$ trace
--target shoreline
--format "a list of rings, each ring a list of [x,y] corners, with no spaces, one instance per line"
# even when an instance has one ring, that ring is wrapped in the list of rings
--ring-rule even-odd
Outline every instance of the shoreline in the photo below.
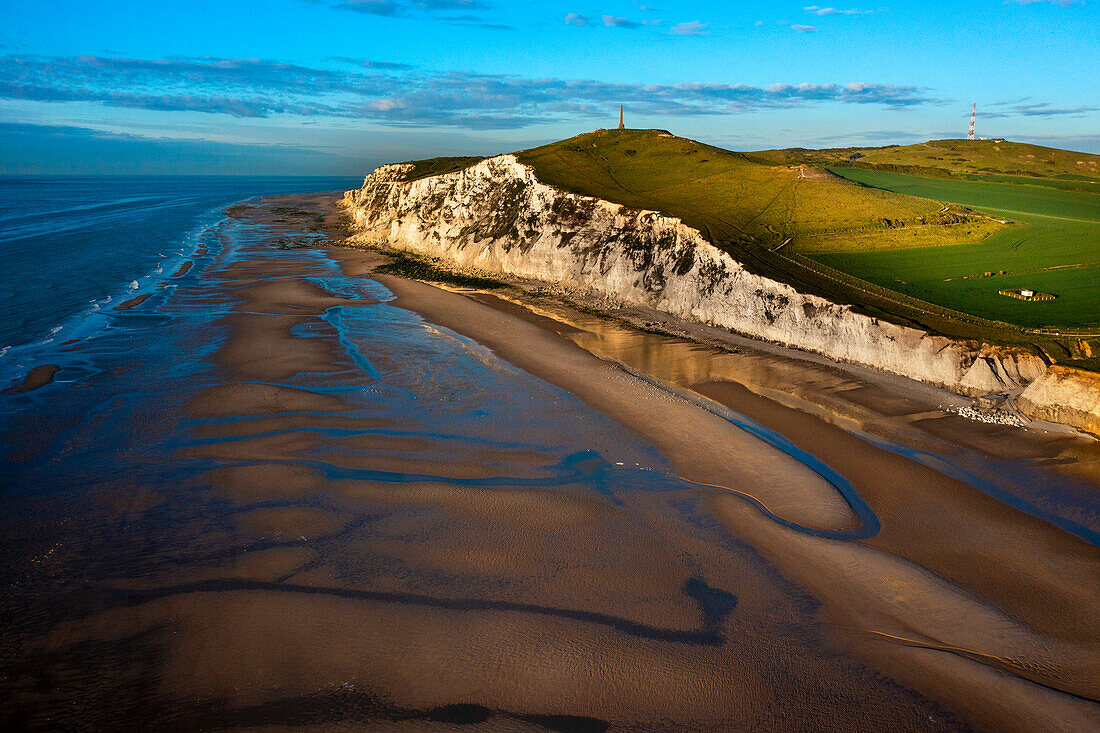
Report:
[[[918,689],[936,689],[954,705],[1001,727],[1023,729],[1061,719],[1067,729],[1096,722],[1100,675],[1090,658],[1100,649],[1100,634],[1087,635],[1079,648],[1062,651],[1080,667],[1075,676],[1086,686],[1066,685],[1063,675],[1032,674],[1004,653],[981,652],[973,646],[1003,644],[1005,622],[1025,619],[1012,642],[1044,656],[1045,636],[1064,639],[1090,627],[1089,612],[1066,615],[1066,608],[1088,609],[1100,590],[1093,572],[1100,554],[1095,546],[946,474],[865,440],[872,428],[892,440],[917,439],[924,447],[960,440],[968,448],[983,453],[999,442],[1002,454],[1030,441],[1032,455],[1061,450],[1086,456],[1091,485],[1098,486],[1100,462],[1094,437],[1067,426],[1040,423],[1024,429],[971,420],[949,413],[948,408],[969,405],[971,399],[903,377],[741,337],[716,338],[712,327],[691,328],[678,319],[660,314],[683,330],[695,347],[729,347],[731,340],[758,360],[772,358],[838,374],[845,391],[862,391],[861,400],[834,410],[843,397],[816,384],[793,399],[789,392],[779,399],[774,384],[757,385],[758,393],[732,381],[691,381],[681,385],[787,435],[827,464],[842,469],[884,514],[885,531],[857,548],[811,547],[816,538],[801,537],[801,552],[780,531],[746,519],[743,508],[728,505],[734,499],[712,498],[709,503],[742,535],[750,535],[784,571],[827,603],[838,628],[866,626],[867,618],[894,618],[893,632],[866,628],[847,641],[848,648],[887,646],[871,656]],[[414,284],[388,275],[375,277],[398,296],[394,303],[483,344],[510,363],[566,389],[618,419],[624,418],[603,395],[594,398],[575,388],[575,376],[559,374],[554,353],[540,340],[535,347],[518,323],[507,338],[486,322],[514,319],[571,343],[579,343],[577,323],[585,314],[560,317],[571,305],[522,292],[473,291],[446,285]],[[830,586],[828,568],[805,558],[826,556],[848,568],[863,568],[847,581],[869,596],[876,592],[866,581],[885,571],[908,575],[907,583],[925,586],[937,607],[929,620],[880,597],[861,610],[850,609],[851,597]],[[881,474],[907,477],[906,485],[920,486],[922,508],[896,498],[897,491]],[[640,331],[652,331],[654,312],[635,308],[626,319]],[[911,423],[939,420],[954,423],[949,431],[924,432]],[[1073,579],[1050,577],[1047,566],[1078,567]],[[1032,712],[1044,708],[1058,713],[1021,722],[1020,707]],[[989,553],[1006,536],[1016,536],[1017,547],[998,547],[996,560]],[[971,594],[993,604],[979,612],[967,599]],[[975,689],[985,690],[981,704],[968,699]],[[1067,605],[1060,600],[1036,603],[1036,597],[1075,599]],[[1017,588],[1023,567],[1031,586]],[[485,306],[480,312],[470,311],[463,299]],[[875,415],[875,391],[886,409]],[[614,359],[615,355],[586,346],[591,353]],[[1003,672],[1018,676],[1015,683],[1005,682]],[[941,557],[945,546],[952,546],[951,559]],[[953,659],[945,660],[942,651],[955,649]],[[936,515],[944,520],[934,527],[927,522]],[[979,567],[966,558],[985,557]],[[987,624],[988,632],[976,630],[975,623]],[[1050,657],[1037,666],[1058,664]],[[959,436],[968,426],[975,436]]]
[[[1090,628],[1089,601],[1100,594],[1094,571],[1100,551],[1038,518],[1024,514],[942,474],[857,440],[836,440],[844,431],[830,431],[837,444],[826,450],[829,441],[805,437],[828,432],[820,421],[810,417],[801,439],[821,460],[851,472],[863,468],[855,482],[864,491],[874,485],[876,512],[889,503],[891,511],[882,517],[887,531],[861,545],[838,547],[804,535],[799,539],[746,513],[743,506],[717,496],[708,500],[736,534],[750,538],[781,570],[824,601],[839,628],[865,629],[846,644],[851,650],[877,646],[868,637],[901,640],[908,651],[900,656],[894,643],[879,641],[886,648],[870,656],[919,690],[943,687],[942,694],[956,705],[1007,729],[1026,729],[1020,708],[1039,715],[1029,723],[1047,727],[1059,719],[1068,731],[1095,721],[1094,703],[1074,702],[1100,696],[1092,655],[1100,648],[1100,638],[1093,634],[1081,648],[1067,647],[1061,660],[1050,650],[1048,641]],[[543,342],[532,343],[526,332],[492,333],[486,322],[511,316],[465,309],[460,295],[444,296],[386,275],[379,280],[398,295],[395,303],[485,345],[509,362],[570,391],[634,428],[637,423],[603,398],[576,390],[571,374],[562,375],[554,363],[559,356]],[[779,416],[766,398],[755,397],[756,410],[749,410],[744,395],[733,395],[728,385],[710,385],[701,392],[741,412],[755,412],[758,421],[790,433],[791,419]],[[873,578],[899,573],[908,585],[928,589],[927,608],[916,612],[888,597],[880,597]],[[924,508],[892,499],[897,487],[874,481],[882,472],[905,479],[906,486],[943,486]],[[1074,658],[1079,671],[1050,676],[1028,672],[1028,666],[1056,668]],[[988,548],[1014,534],[1019,544],[995,550],[1003,556],[993,559]],[[1048,574],[1050,564],[1080,569],[1056,578]],[[968,599],[971,593],[994,605],[981,611]],[[961,656],[947,661],[937,649],[958,648]],[[1021,655],[1032,658],[1026,667],[1003,661]],[[851,576],[838,584],[835,567],[848,567]],[[948,520],[936,527],[926,525],[930,517],[946,515]],[[871,629],[865,628],[871,618],[894,620]],[[1016,618],[1026,619],[1026,626],[1006,634]],[[524,344],[522,351],[507,346],[511,337]],[[1016,586],[1023,575],[1032,585],[1024,591]],[[1020,676],[1018,682],[1005,682],[1003,671]],[[659,442],[674,454],[685,446]],[[1092,687],[1065,686],[1072,678]],[[853,605],[853,591],[867,597]],[[978,704],[966,699],[980,690]],[[969,558],[986,557],[979,567]]]
[[[328,308],[370,307],[370,299],[349,302],[327,293],[289,251],[279,261],[238,260],[224,276],[239,302],[225,318],[229,337],[212,357],[225,377],[189,404],[191,418],[213,420],[199,429],[203,445],[184,454],[189,459],[208,455],[230,463],[210,476],[219,493],[260,506],[271,505],[279,491],[319,492],[327,481],[292,460],[318,449],[324,429],[347,430],[330,462],[437,477],[408,489],[418,514],[437,505],[460,526],[487,523],[486,546],[461,547],[442,537],[446,558],[432,561],[460,574],[513,578],[497,591],[481,590],[499,602],[450,600],[405,593],[367,593],[357,608],[334,607],[342,624],[382,602],[360,625],[398,627],[424,603],[434,616],[416,622],[426,648],[414,654],[385,645],[362,660],[389,695],[414,709],[458,699],[498,710],[566,710],[577,719],[706,721],[746,715],[744,696],[773,700],[793,716],[810,714],[804,702],[776,700],[785,673],[771,667],[792,657],[840,701],[869,686],[882,692],[874,709],[904,704],[914,693],[892,688],[875,674],[836,672],[830,651],[807,655],[783,630],[752,631],[785,605],[792,591],[771,586],[755,558],[747,565],[722,547],[706,547],[680,537],[689,528],[668,503],[703,500],[717,491],[697,484],[672,493],[602,496],[596,485],[563,492],[450,485],[441,476],[475,481],[493,476],[497,455],[483,450],[465,460],[438,445],[413,462],[406,453],[425,438],[384,437],[361,429],[378,424],[350,411],[351,392],[305,391],[301,374],[311,375],[308,384],[363,384],[336,336],[318,327]],[[788,456],[746,435],[726,421],[675,398],[546,330],[515,317],[509,321],[471,299],[413,281],[371,274],[386,258],[372,252],[324,247],[325,253],[347,277],[377,279],[418,309],[441,302],[448,316],[485,329],[474,342],[507,346],[518,327],[530,341],[512,355],[515,364],[526,353],[534,360],[520,371],[546,381],[539,363],[582,395],[582,402],[602,404],[611,418],[661,445],[679,474],[773,492],[773,508],[816,526],[851,527],[854,519],[834,488]],[[477,642],[460,653],[471,662],[428,685],[417,682],[472,633]],[[389,505],[401,497],[342,479],[327,489]],[[698,598],[704,614],[680,601],[656,603],[669,591],[715,584]],[[497,558],[481,554],[518,530],[524,551]],[[310,647],[311,665],[341,667],[344,650]],[[290,573],[306,592],[313,583],[345,583],[300,569]],[[272,623],[275,636],[297,632],[298,612]],[[606,562],[619,570],[587,582],[581,568]],[[615,537],[638,523],[653,530],[616,548]],[[260,585],[252,604],[285,604]],[[684,551],[696,569],[683,581],[676,557]],[[272,521],[289,533],[300,532],[294,516]],[[845,709],[826,704],[830,730],[844,728],[832,717]],[[546,696],[542,665],[552,670],[554,694]],[[534,582],[561,563],[560,579]],[[403,561],[411,564],[426,551],[417,545]],[[530,600],[527,585],[551,587]],[[794,717],[773,728],[796,730]],[[476,630],[486,623],[492,629],[486,638]],[[736,622],[722,620],[736,607]]]
[[[734,353],[746,352],[776,357],[802,363],[812,368],[822,367],[843,373],[857,380],[870,382],[890,390],[902,391],[927,404],[930,410],[954,414],[972,423],[1018,428],[1023,430],[1069,436],[1100,443],[1100,436],[1069,424],[1023,416],[1013,405],[1007,410],[982,406],[976,398],[899,374],[849,361],[839,361],[824,355],[690,320],[648,307],[614,303],[596,294],[570,289],[558,284],[496,272],[456,266],[439,257],[427,257],[385,245],[366,244],[349,240],[340,247],[373,251],[392,257],[423,257],[439,272],[459,278],[486,278],[501,282],[501,289],[481,290],[432,279],[421,280],[450,290],[474,292],[511,301],[536,311],[573,310],[640,332],[660,335]]]
[[[598,295],[538,280],[456,266],[438,257],[426,257],[391,247],[348,240],[336,244],[341,249],[372,251],[390,257],[415,257],[425,259],[444,275],[455,274],[459,279],[486,277],[502,282],[503,288],[487,290],[429,280],[417,280],[472,299],[560,333],[570,332],[571,337],[584,330],[575,328],[576,319],[594,321],[642,334],[662,337],[729,354],[742,354],[770,364],[780,363],[788,382],[792,372],[809,372],[829,387],[806,390],[789,390],[779,381],[758,380],[751,367],[741,375],[754,392],[781,405],[804,411],[869,439],[916,446],[918,450],[937,451],[958,446],[977,453],[1002,458],[1020,455],[1037,458],[1058,450],[1070,460],[1051,460],[1052,468],[1074,479],[1085,478],[1100,487],[1100,437],[1067,424],[1027,418],[1027,424],[996,419],[999,411],[981,407],[975,399],[913,378],[744,335],[641,306],[618,305]],[[694,391],[693,380],[649,370],[652,364],[631,362],[606,344],[573,338],[577,345],[599,357],[619,362],[685,389]],[[331,219],[347,221],[342,200],[317,201]],[[889,406],[884,415],[873,407],[876,400],[885,400]],[[1091,526],[1089,532],[1100,532],[1100,526]],[[1085,464],[1083,472],[1071,463]]]
[[[1043,373],[1050,358],[1032,344],[992,337],[969,318],[941,320],[929,303],[916,308],[907,319],[881,318],[842,303],[862,303],[871,295],[870,284],[856,285],[850,295],[830,299],[790,284],[788,268],[782,265],[773,276],[758,271],[757,265],[770,268],[746,249],[743,253],[755,264],[747,266],[681,219],[572,193],[539,180],[534,168],[513,155],[500,155],[480,162],[458,173],[447,173],[410,184],[403,180],[408,170],[400,164],[379,167],[343,200],[358,232],[353,239],[368,243],[384,241],[421,255],[439,256],[464,266],[544,280],[595,293],[615,304],[640,305],[804,350],[910,377],[975,398],[1023,388]],[[893,313],[901,301],[883,291],[878,305]],[[494,204],[502,190],[516,191],[503,211]],[[825,279],[837,285],[848,281],[835,271]],[[524,222],[522,226],[506,226],[504,219]]]
[[[40,601],[50,614],[21,612],[33,634],[14,639],[23,659],[45,649],[46,673],[75,681],[54,691],[15,675],[13,702],[42,716],[80,704],[101,722],[123,714],[116,697],[151,719],[209,727],[225,719],[274,724],[289,704],[313,712],[307,722],[418,725],[456,708],[524,723],[544,715],[618,726],[852,730],[1079,730],[1100,724],[1100,633],[1093,612],[1100,590],[1100,548],[961,480],[969,475],[1015,491],[1035,477],[1051,509],[1095,529],[1100,445],[1090,439],[969,422],[938,407],[934,392],[907,393],[905,384],[745,346],[736,351],[643,330],[522,290],[478,291],[377,274],[383,253],[337,245],[343,233],[332,195],[300,195],[239,204],[212,234],[223,246],[140,317],[123,319],[167,339],[142,370],[119,350],[89,384],[109,406],[127,398],[133,412],[100,410],[95,425],[67,427],[66,444],[108,446],[121,462],[70,506],[64,491],[19,497],[24,514],[59,501],[58,522],[44,536],[88,537],[95,562],[66,545],[28,545],[28,569],[48,561],[54,583]],[[152,660],[136,681],[84,652],[88,645]],[[58,422],[77,417],[67,400],[95,394],[44,389],[37,407]],[[41,456],[68,481],[81,450]],[[71,614],[64,578],[78,578],[89,594]],[[38,530],[11,512],[6,525],[16,539]],[[22,424],[28,442],[52,445],[37,421]],[[135,480],[124,461],[157,459]]]

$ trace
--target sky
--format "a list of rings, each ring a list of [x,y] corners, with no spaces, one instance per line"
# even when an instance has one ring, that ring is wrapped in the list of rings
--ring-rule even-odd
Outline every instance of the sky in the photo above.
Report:
[[[364,175],[381,163],[443,155],[484,155],[514,151],[617,123],[618,105],[625,105],[627,127],[660,128],[734,150],[900,144],[965,135],[972,104],[978,104],[978,134],[1100,154],[1100,0],[973,0],[964,4],[931,0],[828,6],[796,2],[620,0],[0,0],[0,174],[165,174]]]

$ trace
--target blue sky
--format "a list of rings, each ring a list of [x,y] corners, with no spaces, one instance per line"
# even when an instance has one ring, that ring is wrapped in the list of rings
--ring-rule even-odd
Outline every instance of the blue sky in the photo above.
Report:
[[[629,127],[656,127],[737,150],[901,143],[964,135],[972,102],[979,105],[979,134],[1100,153],[1100,3],[1069,0],[974,0],[966,4],[926,1],[822,6],[791,2],[693,2],[613,0],[190,0],[186,2],[124,2],[120,0],[0,0],[0,173],[223,173],[360,175],[382,162],[446,154],[487,154],[518,149],[615,123],[618,104],[626,104]]]

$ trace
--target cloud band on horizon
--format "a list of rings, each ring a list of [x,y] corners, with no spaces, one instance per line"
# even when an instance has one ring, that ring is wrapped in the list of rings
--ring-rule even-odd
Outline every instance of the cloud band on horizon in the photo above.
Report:
[[[871,104],[893,109],[944,103],[920,87],[870,83],[778,84],[767,86],[699,82],[651,85],[460,72],[425,72],[383,62],[368,62],[353,70],[312,68],[264,59],[189,58],[142,59],[89,56],[0,56],[0,98],[49,102],[90,102],[116,107],[172,112],[196,112],[250,119],[284,115],[359,119],[390,126],[512,127],[606,116],[608,104],[630,103],[637,114],[659,116],[691,116],[731,114],[829,104]]]

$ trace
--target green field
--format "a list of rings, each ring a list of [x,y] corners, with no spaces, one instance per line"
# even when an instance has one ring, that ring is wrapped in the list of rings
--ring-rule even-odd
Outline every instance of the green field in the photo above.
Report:
[[[1100,156],[1016,142],[946,139],[905,146],[896,145],[873,148],[847,148],[811,150],[801,148],[763,151],[751,154],[754,158],[780,164],[843,165],[930,176],[1003,175],[1030,177],[1072,179],[1100,183]]]
[[[1095,193],[1100,193],[1100,180],[1094,180],[1079,176],[1062,175],[1048,178],[1044,178],[987,174],[980,175],[972,174],[966,174],[962,176],[966,180],[1009,183],[1034,186],[1041,186],[1071,191],[1079,191]]]
[[[1030,327],[1089,328],[1100,326],[1100,195],[1050,186],[990,181],[934,179],[869,170],[836,168],[833,172],[870,187],[968,206],[1019,224],[976,244],[925,247],[902,250],[813,252],[809,255],[824,264],[910,296],[983,317]],[[1055,301],[1027,302],[1000,296],[999,289],[1029,288],[1058,295]],[[985,272],[994,272],[994,277],[982,277]]]

